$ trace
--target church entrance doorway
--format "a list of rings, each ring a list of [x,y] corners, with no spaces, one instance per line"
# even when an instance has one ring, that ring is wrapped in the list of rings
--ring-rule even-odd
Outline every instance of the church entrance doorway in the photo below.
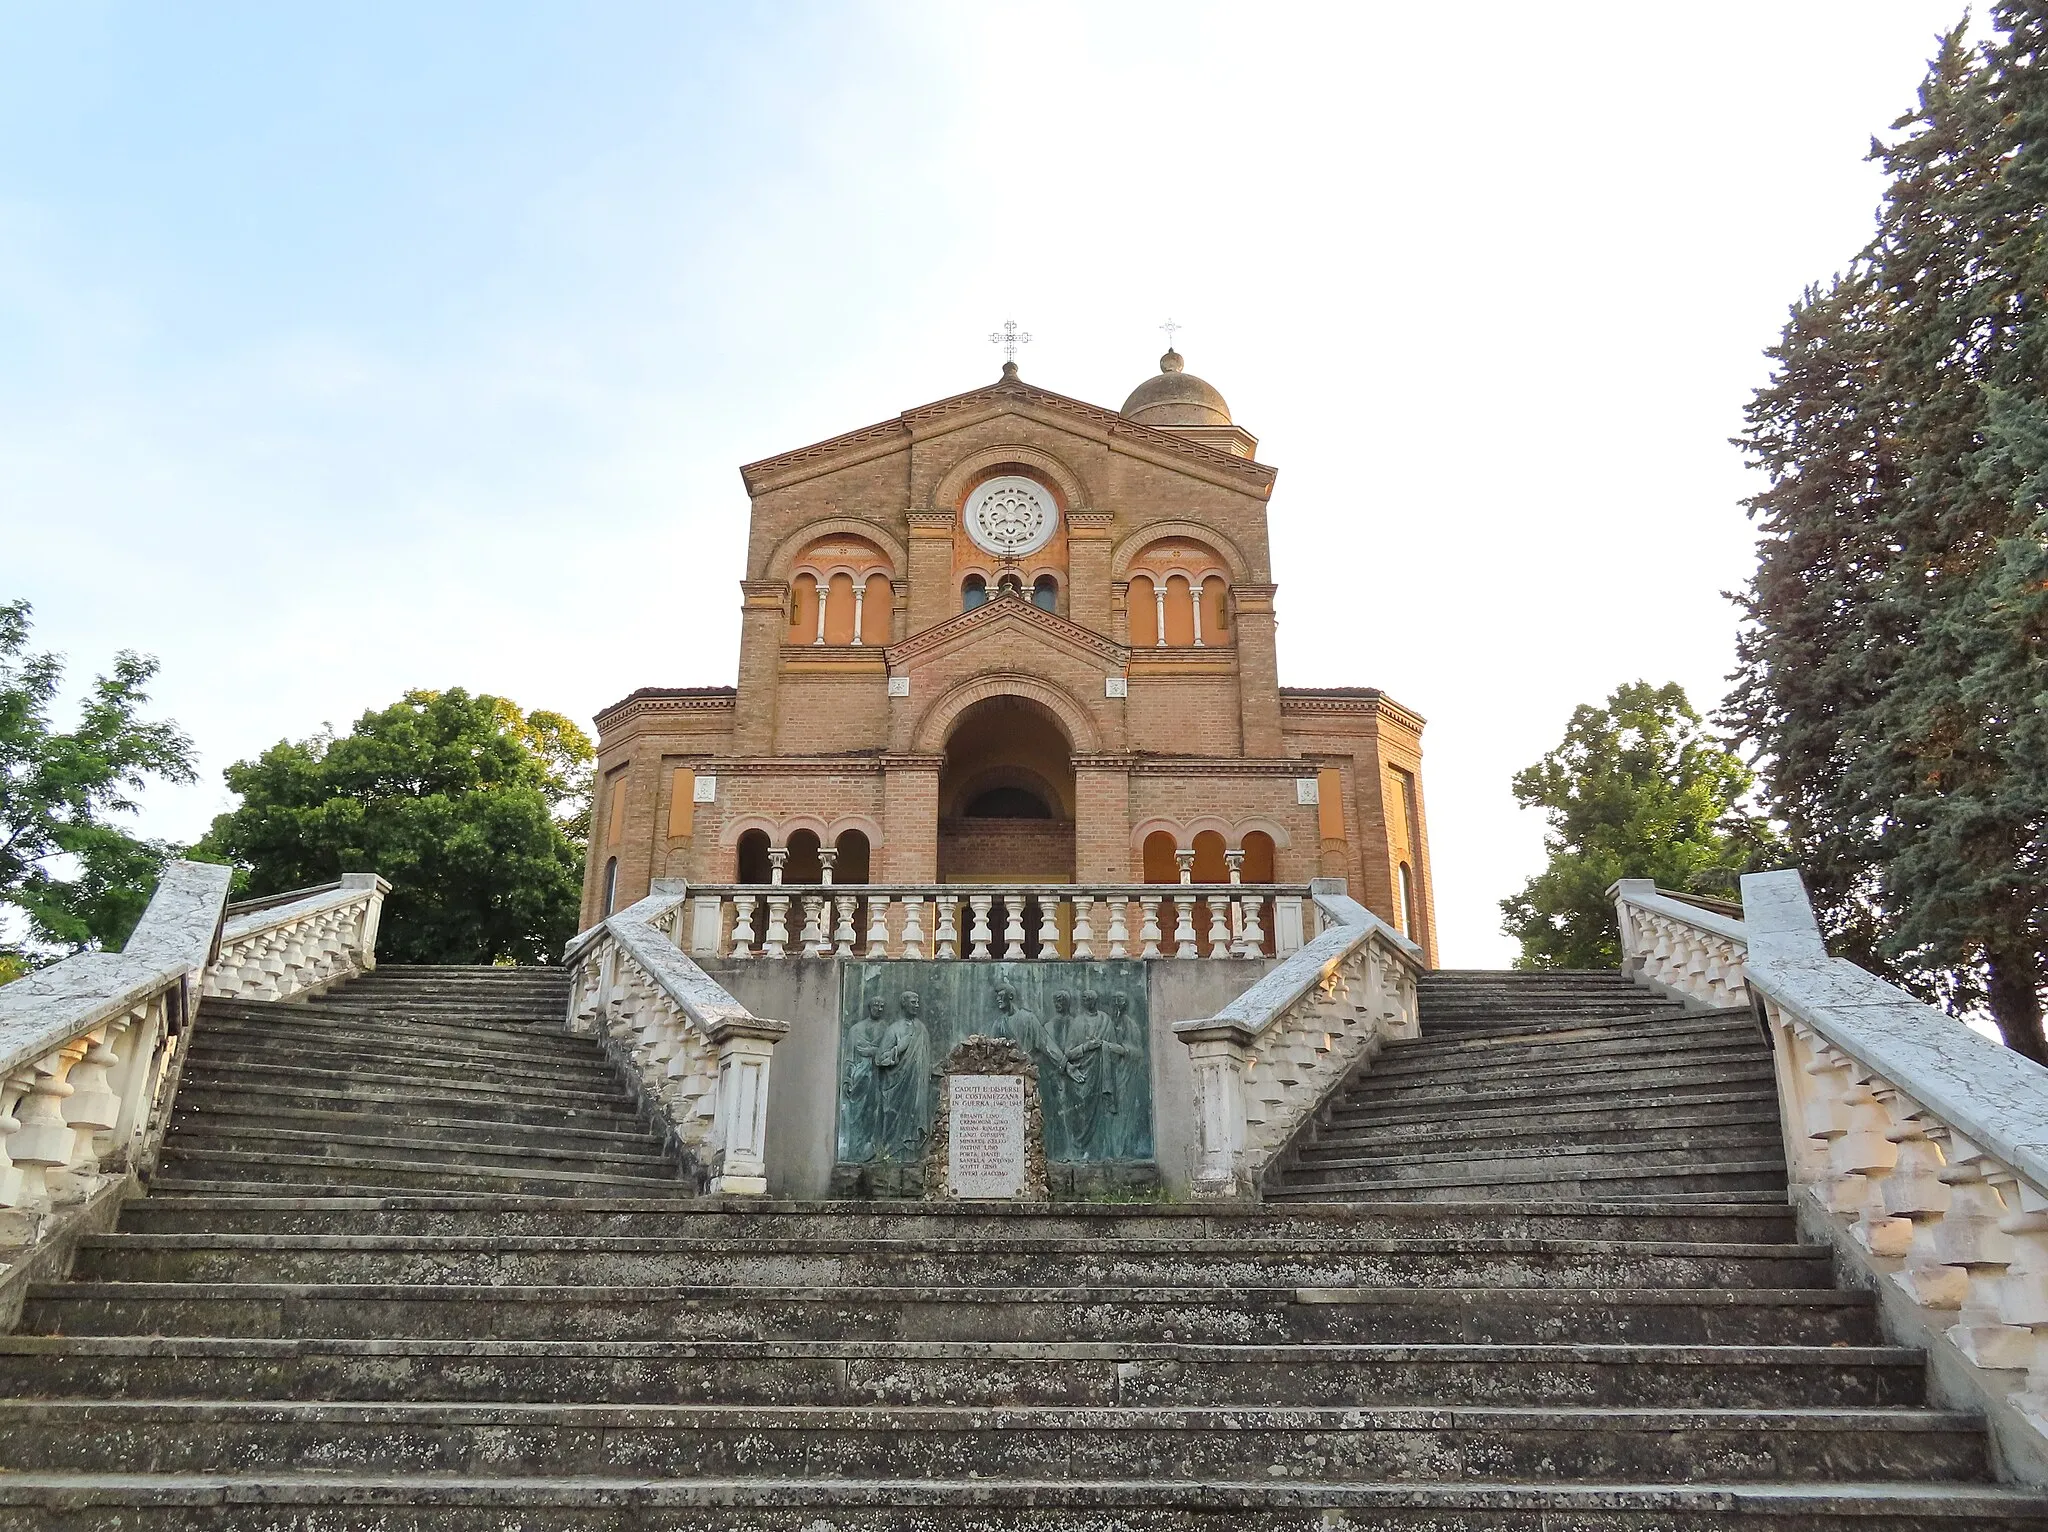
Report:
[[[998,696],[976,703],[961,714],[948,737],[939,788],[938,870],[941,881],[955,883],[1072,883],[1075,869],[1075,781],[1070,740],[1056,717],[1038,703],[1022,697]]]

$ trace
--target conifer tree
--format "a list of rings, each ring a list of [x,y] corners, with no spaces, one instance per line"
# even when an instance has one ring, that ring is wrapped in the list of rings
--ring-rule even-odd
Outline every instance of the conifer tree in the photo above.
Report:
[[[2042,221],[2048,217],[2048,117],[2041,0],[1995,5],[1993,40],[1972,48],[1960,27],[1943,38],[1915,107],[1872,152],[1890,177],[1876,237],[1847,275],[1797,307],[1777,350],[1773,380],[1752,402],[1744,444],[1771,482],[1750,504],[1762,531],[1758,573],[1741,601],[1747,619],[1727,721],[1758,751],[1769,804],[1786,823],[1836,938],[1934,998],[1959,1006],[1986,1001],[2011,1046],[2043,1060],[2041,987],[2048,978],[2048,880],[2041,876],[2048,801],[2042,778],[2044,489],[2048,484]]]

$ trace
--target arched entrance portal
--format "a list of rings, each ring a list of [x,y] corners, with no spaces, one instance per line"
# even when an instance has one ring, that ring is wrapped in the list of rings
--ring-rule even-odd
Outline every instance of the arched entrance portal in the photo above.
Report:
[[[1075,867],[1075,783],[1070,739],[1052,712],[1028,698],[996,695],[964,709],[949,733],[939,787],[939,875],[942,881],[980,883],[1071,883]]]

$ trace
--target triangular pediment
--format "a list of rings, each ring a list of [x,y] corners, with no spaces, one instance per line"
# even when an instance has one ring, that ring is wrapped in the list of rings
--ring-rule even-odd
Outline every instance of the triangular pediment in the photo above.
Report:
[[[1276,470],[1206,441],[1129,421],[1113,410],[1046,390],[1013,377],[902,412],[898,417],[742,466],[741,475],[750,495],[796,483],[864,461],[906,450],[912,443],[959,430],[996,416],[1015,415],[1262,496],[1270,493]]]
[[[1001,631],[1022,631],[1044,642],[1048,647],[1085,662],[1125,670],[1130,660],[1130,648],[1011,594],[1002,594],[981,606],[948,619],[888,647],[885,652],[890,673],[904,673],[922,663],[957,650]]]

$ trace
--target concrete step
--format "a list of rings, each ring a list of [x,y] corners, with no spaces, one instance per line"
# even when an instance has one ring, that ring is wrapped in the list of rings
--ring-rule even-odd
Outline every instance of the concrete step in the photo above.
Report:
[[[1625,1136],[1607,1143],[1521,1146],[1496,1144],[1480,1147],[1469,1140],[1447,1135],[1440,1139],[1406,1143],[1384,1151],[1317,1144],[1301,1151],[1290,1179],[1296,1184],[1311,1184],[1319,1178],[1387,1175],[1399,1180],[1430,1179],[1441,1172],[1461,1170],[1476,1175],[1517,1174],[1540,1167],[1546,1179],[1625,1164],[1644,1169],[1675,1169],[1714,1160],[1767,1158],[1779,1149],[1780,1141],[1776,1126],[1725,1131],[1674,1132],[1661,1141]]]
[[[1622,1154],[1610,1166],[1552,1167],[1542,1160],[1500,1165],[1481,1164],[1428,1166],[1405,1178],[1389,1172],[1341,1172],[1326,1176],[1291,1169],[1269,1195],[1287,1197],[1320,1197],[1338,1201],[1349,1194],[1384,1199],[1546,1196],[1557,1198],[1657,1199],[1690,1196],[1721,1198],[1738,1191],[1785,1196],[1786,1174],[1782,1158],[1713,1162],[1658,1171],[1636,1167]]]
[[[1460,1138],[1479,1151],[1495,1146],[1579,1145],[1624,1141],[1654,1143],[1693,1133],[1766,1129],[1772,1141],[1781,1136],[1775,1104],[1751,1094],[1724,1101],[1686,1100],[1642,1108],[1582,1108],[1566,1111],[1524,1111],[1425,1116],[1391,1123],[1379,1117],[1356,1114],[1324,1125],[1303,1152],[1396,1151],[1406,1146]]]
[[[1770,1054],[1746,1043],[1738,1046],[1709,1046],[1644,1049],[1628,1057],[1583,1060],[1574,1055],[1554,1060],[1494,1059],[1461,1055],[1439,1059],[1406,1060],[1395,1048],[1383,1071],[1378,1063],[1347,1092],[1347,1099],[1379,1098],[1397,1094],[1427,1100],[1431,1091],[1487,1088],[1536,1080],[1567,1090],[1576,1084],[1596,1084],[1623,1090],[1653,1083],[1740,1072],[1770,1074]]]
[[[276,1068],[296,1066],[310,1070],[359,1070],[370,1073],[400,1073],[417,1088],[471,1082],[482,1076],[506,1086],[543,1090],[565,1087],[573,1091],[599,1093],[617,1090],[616,1075],[604,1059],[594,1054],[579,1058],[522,1057],[510,1054],[483,1055],[423,1048],[412,1053],[377,1042],[364,1043],[342,1037],[324,1038],[307,1032],[259,1037],[222,1035],[199,1029],[188,1067],[216,1075],[231,1075],[247,1062]]]
[[[1469,1122],[1479,1127],[1509,1127],[1528,1123],[1613,1120],[1657,1121],[1669,1114],[1724,1111],[1777,1113],[1774,1085],[1767,1081],[1744,1079],[1719,1088],[1678,1087],[1604,1093],[1594,1089],[1571,1093],[1545,1092],[1537,1088],[1516,1091],[1492,1091],[1480,1099],[1451,1095],[1406,1105],[1396,1097],[1351,1107],[1343,1097],[1331,1105],[1330,1127],[1391,1128]]]
[[[258,1103],[250,1110],[237,1100],[189,1099],[181,1089],[175,1123],[192,1132],[319,1132],[331,1135],[391,1133],[458,1146],[552,1144],[568,1152],[605,1151],[651,1152],[657,1140],[644,1125],[624,1113],[613,1116],[609,1126],[587,1125],[588,1119],[548,1120],[540,1113],[527,1114],[526,1121],[495,1121],[428,1115],[410,1106],[388,1111],[292,1109],[286,1099]]]
[[[190,1116],[181,1119],[178,1152],[186,1160],[201,1159],[221,1153],[253,1153],[267,1158],[317,1156],[326,1159],[396,1158],[418,1166],[528,1171],[534,1169],[672,1178],[675,1170],[649,1135],[627,1144],[569,1145],[541,1126],[496,1129],[494,1138],[476,1135],[467,1139],[410,1133],[400,1125],[371,1120],[352,1130],[288,1129],[273,1121],[242,1127],[214,1117]]]
[[[395,1059],[388,1067],[320,1068],[243,1059],[209,1069],[201,1067],[196,1074],[215,1089],[225,1085],[272,1085],[285,1090],[330,1090],[351,1094],[383,1092],[397,1098],[443,1102],[456,1101],[544,1108],[553,1103],[557,1110],[593,1110],[617,1112],[625,1096],[622,1088],[606,1090],[564,1085],[550,1087],[540,1082],[501,1083],[480,1076],[468,1082],[441,1078],[423,1083]]]
[[[227,1075],[189,1073],[180,1085],[177,1098],[178,1110],[258,1117],[297,1116],[300,1104],[308,1112],[338,1116],[386,1116],[395,1119],[417,1115],[420,1120],[510,1125],[572,1124],[601,1131],[636,1131],[640,1125],[623,1095],[579,1093],[572,1101],[555,1100],[552,1106],[538,1093],[507,1094],[463,1086],[460,1094],[329,1082],[320,1088],[287,1085],[276,1073],[252,1080],[242,1069]]]
[[[592,1039],[571,1036],[560,1031],[483,1025],[463,1027],[386,1021],[386,1012],[325,1013],[314,1007],[273,1006],[265,1015],[250,1014],[254,1007],[218,1015],[209,1009],[202,1026],[209,1037],[346,1040],[355,1045],[376,1044],[396,1053],[419,1052],[424,1044],[433,1049],[455,1048],[467,1056],[583,1062],[602,1061],[601,1050]]]
[[[1241,1288],[1222,1295],[1168,1287],[982,1287],[556,1286],[461,1286],[445,1284],[101,1283],[83,1281],[32,1287],[23,1312],[24,1333],[448,1339],[1174,1341],[1223,1344],[1332,1342],[1513,1344],[1575,1342],[1735,1345],[1870,1345],[1879,1340],[1870,1295],[1831,1289],[1529,1289],[1421,1287]]]
[[[1556,1059],[1567,1053],[1577,1062],[1599,1057],[1634,1057],[1647,1048],[1667,1048],[1708,1041],[1767,1049],[1751,1018],[1746,1011],[1732,1018],[1683,1014],[1666,1018],[1630,1018],[1618,1022],[1526,1031],[1502,1030],[1459,1036],[1434,1037],[1426,1033],[1417,1040],[1388,1044],[1379,1061],[1409,1066],[1426,1059],[1477,1058]]]
[[[167,1138],[160,1163],[174,1177],[204,1180],[228,1177],[243,1184],[343,1187],[368,1186],[422,1190],[457,1187],[507,1194],[544,1195],[600,1195],[611,1189],[638,1196],[685,1195],[685,1188],[673,1181],[674,1166],[618,1167],[597,1171],[536,1167],[517,1170],[435,1163],[385,1155],[309,1154],[200,1148],[190,1151],[175,1138]]]
[[[552,1286],[568,1283],[882,1287],[1178,1287],[1209,1292],[1247,1287],[1376,1287],[1439,1283],[1454,1287],[1788,1288],[1824,1286],[1831,1278],[1830,1253],[1826,1246],[1677,1244],[1661,1242],[1488,1240],[1359,1240],[1340,1250],[1305,1248],[1291,1241],[1125,1241],[1109,1246],[1077,1239],[927,1240],[811,1238],[785,1241],[642,1237],[142,1234],[88,1236],[80,1245],[72,1276],[84,1281],[170,1283],[425,1283]]]
[[[1773,1347],[1579,1345],[1257,1346],[1122,1343],[554,1341],[411,1341],[292,1338],[0,1335],[0,1397],[161,1398],[597,1403],[1080,1405],[1238,1404],[1424,1405],[1454,1397],[1486,1404],[1738,1409],[1912,1406],[1925,1403],[1924,1360],[1916,1350],[1885,1346]]]
[[[241,1235],[417,1235],[593,1237],[685,1236],[750,1242],[862,1239],[979,1241],[1015,1239],[1024,1230],[1041,1238],[1082,1239],[1099,1246],[1137,1240],[1293,1241],[1305,1249],[1342,1249],[1361,1239],[1611,1239],[1788,1245],[1794,1242],[1794,1213],[1784,1204],[1519,1203],[1308,1203],[1292,1210],[1185,1204],[1062,1204],[1025,1211],[960,1204],[825,1202],[763,1204],[752,1199],[710,1198],[688,1200],[461,1198],[408,1195],[364,1198],[279,1195],[217,1196],[174,1193],[160,1180],[151,1196],[123,1209],[121,1232]]]
[[[1565,1407],[1076,1407],[599,1405],[157,1400],[0,1401],[0,1471],[184,1472],[274,1470],[424,1474],[486,1471],[500,1463],[507,1439],[517,1439],[521,1467],[534,1474],[638,1473],[666,1477],[753,1475],[831,1478],[976,1472],[995,1479],[1121,1478],[1135,1466],[1173,1477],[1313,1477],[1318,1480],[1686,1479],[1958,1481],[1987,1474],[1984,1435],[1975,1417],[1934,1410],[1588,1410]]]
[[[1126,1532],[1333,1532],[1825,1532],[2048,1532],[2048,1498],[2035,1490],[1959,1484],[1779,1484],[1711,1481],[1668,1485],[1280,1481],[1271,1478],[1176,1480],[1162,1475],[1100,1481],[990,1481],[962,1476],[882,1479],[597,1477],[510,1478],[472,1475],[80,1475],[37,1473],[0,1476],[0,1532],[256,1532],[783,1532],[951,1532],[1067,1532],[1104,1527]]]
[[[1731,1087],[1744,1086],[1760,1099],[1775,1089],[1768,1057],[1729,1063],[1640,1068],[1626,1072],[1602,1069],[1545,1071],[1487,1080],[1405,1081],[1379,1089],[1371,1072],[1359,1077],[1336,1104],[1339,1111],[1407,1111],[1466,1101],[1478,1107],[1546,1102],[1575,1106],[1649,1093],[1674,1098],[1706,1094],[1726,1094]]]

